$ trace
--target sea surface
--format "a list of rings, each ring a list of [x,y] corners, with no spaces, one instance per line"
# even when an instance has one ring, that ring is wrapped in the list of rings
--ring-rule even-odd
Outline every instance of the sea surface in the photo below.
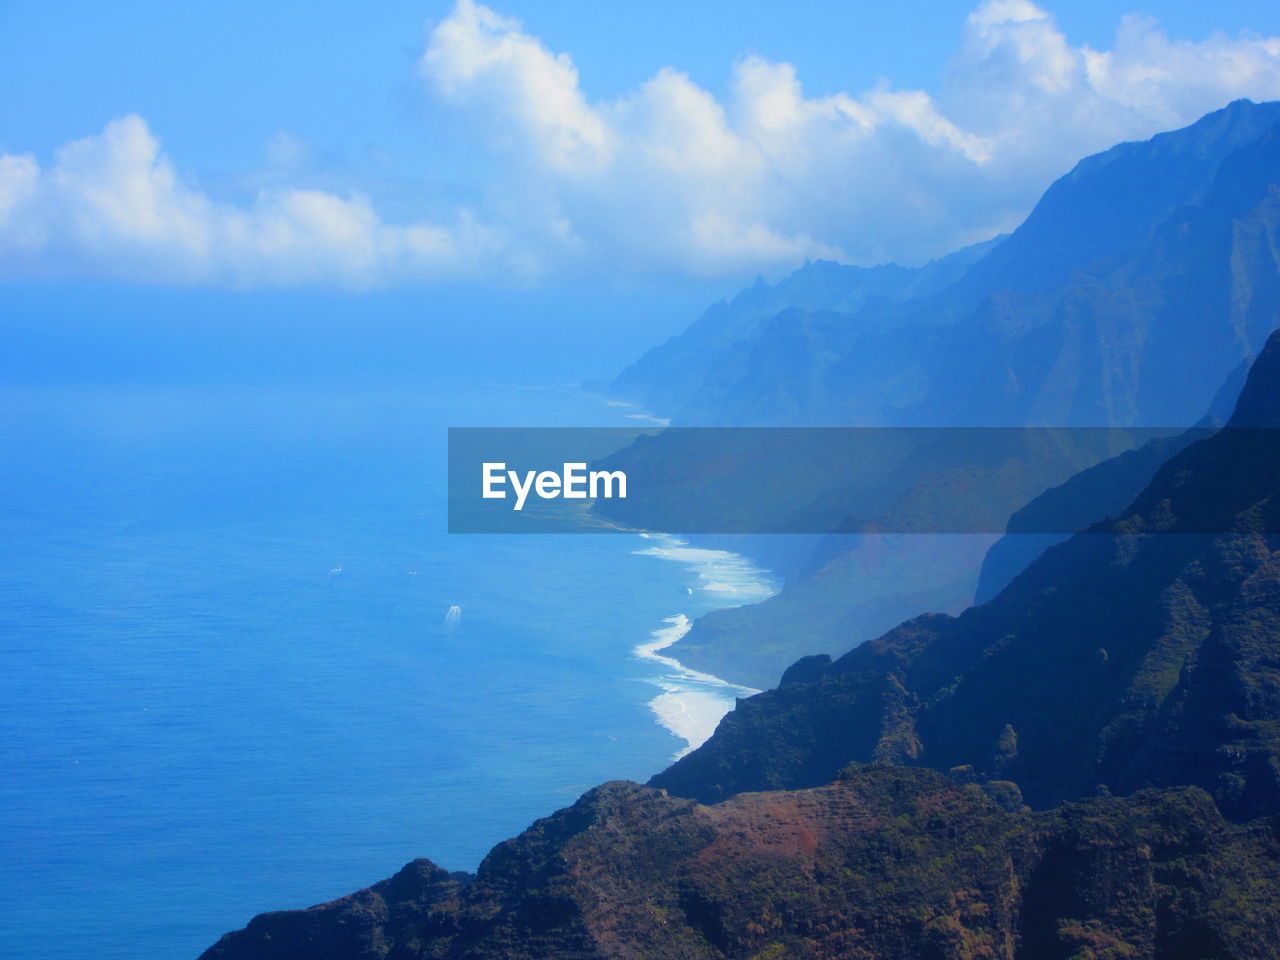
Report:
[[[468,425],[627,425],[644,414],[587,398],[569,387],[489,385],[469,387],[32,387],[0,389],[0,631],[6,662],[0,674],[0,956],[10,960],[188,960],[260,911],[321,903],[388,876],[413,857],[427,856],[446,868],[473,870],[490,847],[606,779],[645,779],[705,737],[745,688],[683,668],[665,649],[708,609],[762,599],[775,588],[767,575],[741,558],[660,535],[450,536],[445,531],[445,427]]]

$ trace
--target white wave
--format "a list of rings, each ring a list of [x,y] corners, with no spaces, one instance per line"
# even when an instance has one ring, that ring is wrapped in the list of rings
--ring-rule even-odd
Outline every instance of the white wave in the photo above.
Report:
[[[656,544],[633,552],[639,555],[652,556],[689,565],[697,575],[696,589],[712,596],[717,607],[735,606],[761,602],[776,593],[776,586],[768,574],[746,558],[725,550],[691,547],[684,541],[666,534],[642,534],[643,538]]]
[[[733,708],[733,703],[726,703],[723,697],[712,693],[697,691],[664,692],[648,704],[661,725],[676,736],[686,741],[687,745],[675,754],[675,760],[702,745],[711,735],[725,714]]]
[[[451,630],[458,626],[461,620],[462,608],[458,605],[451,605],[448,609],[442,622],[442,627],[446,630]]]
[[[685,742],[685,746],[674,755],[678,758],[699,747],[712,735],[723,716],[734,708],[737,698],[754,695],[759,690],[730,683],[716,676],[687,668],[676,659],[659,653],[688,633],[693,623],[683,613],[663,620],[666,625],[652,632],[650,641],[637,646],[633,652],[636,657],[661,665],[665,670],[662,674],[647,680],[664,691],[648,703],[660,725]]]
[[[693,625],[689,617],[682,613],[663,620],[663,626],[652,632],[649,642],[638,645],[633,652],[636,657],[661,666],[662,674],[646,679],[664,691],[647,704],[660,725],[686,743],[675,755],[676,759],[701,746],[714,732],[723,716],[734,708],[737,699],[759,693],[756,689],[732,683],[714,675],[690,669],[675,658],[661,653],[686,635]],[[691,567],[697,577],[697,589],[713,609],[762,601],[777,591],[769,575],[745,558],[728,551],[693,547],[669,534],[640,534],[650,545],[633,553],[683,563]],[[696,591],[690,586],[688,592],[692,598]]]
[[[638,645],[635,649],[635,654],[642,658],[656,660],[671,665],[679,666],[678,661],[657,655],[657,651],[667,648],[686,635],[693,625],[686,615],[678,614],[669,618],[665,618],[663,622],[671,625],[654,631],[651,635],[652,639],[650,643]]]
[[[711,736],[722,717],[734,707],[737,698],[752,695],[760,691],[730,683],[716,676],[687,668],[674,658],[662,655],[659,651],[671,646],[688,632],[692,625],[687,616],[678,614],[663,621],[667,625],[652,632],[650,641],[637,646],[633,652],[636,657],[661,665],[665,670],[661,675],[646,679],[664,691],[648,703],[660,725],[685,742],[685,746],[675,754],[676,759],[699,747]]]

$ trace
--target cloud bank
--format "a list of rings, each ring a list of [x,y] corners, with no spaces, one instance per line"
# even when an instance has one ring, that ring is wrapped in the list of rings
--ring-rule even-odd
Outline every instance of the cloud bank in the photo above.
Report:
[[[418,66],[426,96],[469,120],[458,151],[482,152],[499,174],[483,185],[483,202],[440,223],[388,224],[362,196],[301,189],[272,189],[241,205],[216,201],[176,170],[141,117],[114,119],[98,134],[64,145],[45,166],[29,155],[0,153],[0,275],[39,273],[110,276],[149,282],[255,286],[335,284],[352,287],[577,270],[705,274],[784,269],[809,256],[859,263],[920,261],[1016,225],[1048,183],[1080,158],[1117,142],[1184,125],[1237,97],[1280,98],[1280,37],[1214,35],[1197,42],[1172,39],[1147,17],[1125,16],[1109,51],[1072,45],[1047,12],[1026,0],[987,0],[967,18],[940,91],[896,89],[888,80],[857,93],[807,97],[795,66],[750,56],[736,63],[723,101],[674,68],[665,68],[621,99],[594,102],[585,97],[570,55],[552,51],[519,23],[471,0],[460,0],[449,16],[433,27]]]
[[[495,231],[477,225],[464,210],[453,225],[390,225],[382,222],[366,200],[313,190],[289,189],[261,193],[250,206],[219,204],[181,178],[142,118],[132,115],[110,122],[101,133],[63,145],[45,169],[30,155],[0,155],[0,271],[7,275],[84,274],[148,282],[226,285],[244,287],[336,284],[351,287],[465,274],[500,244]]]

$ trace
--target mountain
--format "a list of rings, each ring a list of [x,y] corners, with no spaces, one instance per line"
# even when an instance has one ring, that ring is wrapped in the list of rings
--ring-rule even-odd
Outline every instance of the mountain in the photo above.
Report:
[[[945,365],[966,371],[968,382],[943,376],[932,379],[929,396],[912,415],[926,422],[947,416],[960,423],[1010,422],[1067,424],[1191,425],[1203,414],[1233,370],[1256,353],[1280,320],[1280,254],[1275,243],[1280,230],[1280,126],[1273,124],[1258,137],[1224,156],[1200,196],[1152,224],[1145,239],[1125,251],[1098,258],[1051,287],[1027,293],[1012,289],[987,297],[964,323],[945,351]],[[1103,219],[1096,228],[1106,233],[1112,225]]]
[[[891,264],[862,268],[821,260],[809,263],[774,286],[761,279],[729,301],[715,303],[684,332],[655,347],[622,372],[607,389],[612,395],[637,403],[662,417],[677,413],[715,366],[729,366],[769,318],[789,309],[852,312],[871,304],[889,304],[927,296],[946,288],[1005,238],[1001,236],[965,248],[917,269]]]
[[[957,613],[968,606],[976,587],[989,589],[999,577],[1010,578],[1053,542],[1125,507],[1161,463],[1198,433],[1169,437],[1167,431],[1118,429],[970,428],[790,429],[668,428],[598,462],[601,469],[624,470],[632,485],[631,497],[595,504],[596,513],[641,529],[696,533],[704,529],[844,531],[807,544],[810,568],[763,604],[726,608],[703,616],[676,648],[684,665],[761,689],[772,687],[787,665],[805,653],[847,649],[924,610]],[[755,550],[764,537],[729,543],[730,549]],[[1149,437],[1166,438],[1116,457]],[[1006,527],[1010,533],[991,546]]]
[[[1062,484],[1045,491],[1011,516],[1005,535],[984,555],[973,603],[981,605],[994,597],[1047,548],[1068,538],[1065,533],[1046,534],[1041,531],[1082,530],[1120,512],[1147,485],[1160,465],[1210,429],[1225,424],[1234,410],[1248,372],[1249,364],[1242,363],[1231,373],[1213,401],[1208,412],[1194,428],[1179,435],[1156,439],[1080,472]]]
[[[1195,439],[1202,431],[1190,430],[1176,437],[1157,439],[1082,471],[1058,486],[1048,489],[1011,516],[1005,535],[992,545],[983,558],[974,598],[975,604],[982,604],[993,598],[1021,572],[1050,547],[1068,538],[1067,534],[1038,532],[1047,530],[1084,529],[1123,510],[1150,481],[1161,465]]]
[[[869,277],[900,277],[900,267],[838,274],[866,278],[855,297],[814,293],[818,275],[836,274],[835,265],[814,266],[773,289],[760,285],[713,309],[684,333],[644,356],[614,382],[619,395],[643,398],[685,425],[902,425],[991,424],[1190,425],[1202,414],[1230,370],[1255,355],[1276,321],[1276,135],[1280,104],[1240,100],[1186,128],[1088,157],[1050,187],[1023,224],[1004,241],[964,251],[927,268],[929,282],[906,287]]]
[[[676,794],[711,802],[743,791],[804,787],[827,782],[850,762],[891,762],[1017,782],[1031,806],[1046,807],[1103,790],[1126,794],[1147,786],[1195,784],[1209,792],[1226,815],[1239,819],[1280,814],[1280,536],[1280,337],[1278,332],[1255,363],[1228,426],[1174,454],[1121,515],[1051,548],[990,602],[954,616],[923,615],[831,662],[825,655],[801,660],[788,670],[777,689],[743,702],[722,723],[711,740],[651,781]]]
[[[608,783],[492,851],[474,877],[457,877],[422,859],[366,891],[308,910],[264,914],[206,951],[200,960],[570,960],[728,960],[976,960],[1064,960],[1088,957],[1271,960],[1280,937],[1280,904],[1272,894],[1280,873],[1280,832],[1274,820],[1244,828],[1225,823],[1205,793],[1187,788],[1092,800],[1036,815],[1019,806],[1013,785],[967,786],[928,771],[882,768],[851,769],[831,784],[811,790],[743,795],[710,807],[628,783]]]
[[[960,285],[978,297],[996,290],[1027,292],[1048,288],[1093,263],[1120,255],[1150,237],[1152,229],[1183,207],[1201,203],[1214,184],[1224,159],[1265,137],[1280,119],[1280,104],[1238,100],[1182,129],[1159,134],[1146,141],[1122,143],[1080,161],[1071,171],[1052,185],[1007,243],[967,273]]]
[[[876,426],[1093,425],[1190,427],[1216,406],[1280,320],[1280,104],[1238,101],[1186,128],[1086,158],[1050,188],[1023,224],[943,288],[896,301],[868,300],[849,312],[795,306],[755,322],[750,334],[727,346],[707,346],[703,379],[675,413],[675,422],[732,425],[858,424]],[[806,652],[837,654],[923,609],[957,613],[979,596],[986,600],[1053,539],[1007,540],[982,570],[986,543],[936,537],[932,543],[846,539],[824,543],[808,560],[791,550],[783,593],[759,606],[707,615],[673,649],[673,655],[702,670],[763,687]],[[655,352],[639,364],[654,385],[676,378]],[[767,546],[742,541],[736,548],[768,560]],[[1135,491],[1147,477],[1136,474],[1122,493]]]

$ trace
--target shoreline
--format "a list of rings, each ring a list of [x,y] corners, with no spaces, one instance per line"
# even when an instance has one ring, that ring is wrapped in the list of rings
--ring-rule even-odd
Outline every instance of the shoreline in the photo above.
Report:
[[[645,680],[663,691],[647,703],[658,724],[686,744],[673,755],[673,761],[698,748],[713,734],[722,717],[735,707],[737,700],[762,691],[684,666],[677,658],[661,654],[689,632],[694,621],[682,611],[664,619],[663,625],[650,633],[650,640],[632,648],[632,657],[663,667],[664,673]],[[686,587],[694,609],[701,608],[694,617],[713,610],[759,602],[776,593],[776,586],[769,574],[745,557],[728,551],[693,547],[686,542],[668,534],[641,533],[642,538],[656,543],[632,553],[685,564],[697,575],[696,585]],[[708,598],[722,598],[730,602],[707,602]]]
[[[684,564],[697,575],[693,586],[686,586],[692,617],[682,611],[662,620],[663,625],[652,631],[649,640],[632,647],[631,657],[663,669],[660,674],[642,679],[663,691],[647,702],[658,725],[685,744],[672,755],[673,762],[701,746],[714,732],[721,719],[735,707],[737,699],[758,694],[761,690],[685,666],[677,658],[659,653],[671,647],[690,631],[695,619],[711,611],[761,602],[777,593],[780,585],[770,573],[746,556],[726,550],[696,547],[672,534],[635,530],[636,535],[652,544],[631,553]],[[625,418],[667,427],[671,419],[653,415],[638,404],[585,389],[578,389],[609,407],[623,410]],[[584,512],[594,523],[622,529],[616,522],[610,521],[589,510]]]

